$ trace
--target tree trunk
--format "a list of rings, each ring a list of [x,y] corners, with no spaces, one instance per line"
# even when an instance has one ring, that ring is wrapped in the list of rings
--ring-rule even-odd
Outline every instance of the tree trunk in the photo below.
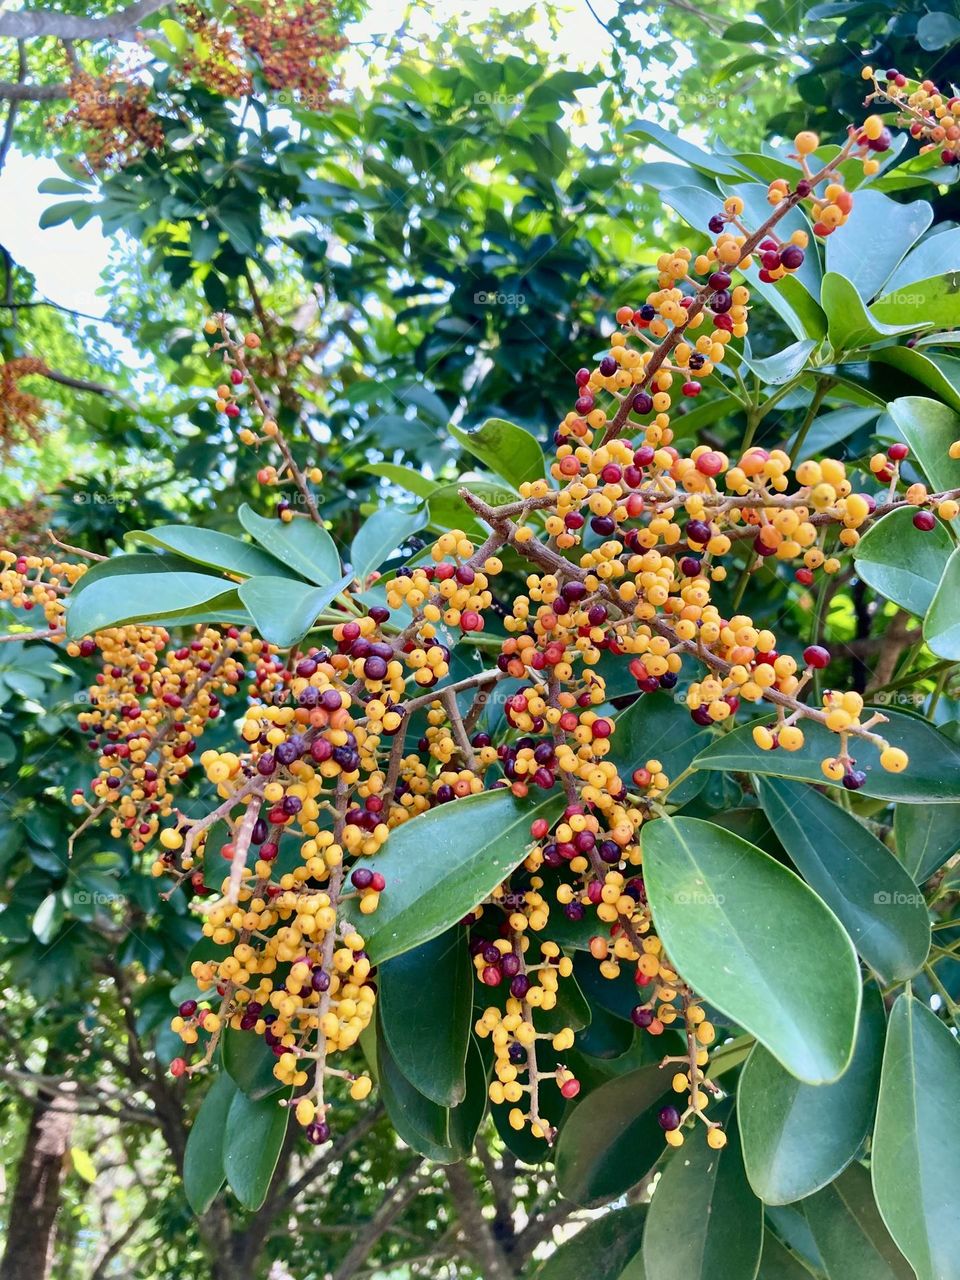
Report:
[[[5,1251],[0,1264],[0,1280],[47,1280],[52,1262],[61,1184],[75,1118],[75,1092],[67,1084],[51,1092],[40,1092],[32,1108],[23,1150],[16,1174],[10,1205]]]

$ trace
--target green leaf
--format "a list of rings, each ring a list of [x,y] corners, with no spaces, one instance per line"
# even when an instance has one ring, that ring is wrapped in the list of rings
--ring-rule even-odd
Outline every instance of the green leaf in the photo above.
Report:
[[[933,217],[933,210],[927,202],[919,201],[909,204],[895,201],[876,190],[858,191],[852,211],[840,234],[829,237],[826,244],[826,270],[846,278],[865,302],[877,295],[900,261],[929,226]],[[869,244],[869,253],[863,250]]]
[[[877,300],[870,308],[870,313],[876,320],[893,324],[911,324],[914,328],[932,326],[936,328],[951,328],[955,325],[960,299],[957,292],[960,285],[956,271],[945,274],[939,274],[890,290]]]
[[[860,295],[850,280],[829,270],[822,280],[821,304],[826,312],[828,320],[828,335],[831,346],[837,353],[869,345],[886,338],[910,332],[930,322],[920,318],[917,324],[884,324],[868,312]]]
[[[388,1116],[399,1137],[411,1148],[429,1159],[442,1163],[454,1163],[464,1158],[470,1151],[486,1106],[486,1073],[476,1041],[471,1039],[468,1051],[466,1097],[454,1108],[443,1107],[419,1092],[404,1075],[393,1057],[383,1032],[378,1015],[377,1062],[380,1092]]]
[[[388,961],[379,968],[379,1006],[382,1034],[399,1069],[421,1094],[443,1107],[456,1107],[464,1098],[466,1086],[465,1068],[471,1031],[473,996],[473,969],[463,930],[457,925],[420,946]],[[438,1023],[438,1011],[442,1011],[442,1023]]]
[[[695,757],[712,741],[713,733],[709,728],[696,725],[686,708],[665,692],[643,695],[615,717],[615,731],[610,740],[611,746],[609,758],[625,776],[652,758],[659,759],[669,780],[673,781],[690,766]],[[697,795],[704,785],[704,780],[695,775],[677,786],[670,794],[671,803],[685,803]]]
[[[265,519],[244,503],[237,512],[241,525],[261,546],[282,563],[310,581],[322,586],[330,584],[341,576],[340,558],[333,540],[325,530],[307,518],[298,518],[286,523],[278,519]]]
[[[887,293],[898,291],[909,292],[911,286],[918,282],[926,282],[943,274],[950,274],[960,271],[960,228],[953,228],[924,238],[904,259],[886,283]]]
[[[888,773],[879,766],[879,749],[865,740],[857,740],[855,747],[858,768],[866,770],[868,776],[860,793],[875,798],[918,804],[934,802],[960,803],[960,748],[923,719],[880,707],[887,720],[878,730],[892,745],[904,749],[910,758],[909,768],[900,774]],[[830,786],[842,785],[825,778],[820,762],[837,754],[839,737],[821,725],[807,720],[804,725],[805,746],[794,752],[764,751],[757,747],[752,738],[753,724],[745,724],[712,742],[693,762],[696,768],[779,776]]]
[[[851,1164],[833,1183],[804,1201],[803,1210],[829,1280],[914,1280],[913,1273],[889,1236],[875,1204],[870,1185],[870,1176],[861,1164]]]
[[[921,16],[917,26],[917,38],[921,48],[928,51],[936,51],[955,43],[960,37],[960,19],[955,14],[939,10],[925,13]]]
[[[49,206],[41,213],[38,226],[42,229],[47,229],[61,225],[71,219],[78,226],[89,219],[93,212],[93,206],[84,200],[69,200]]]
[[[639,137],[666,151],[670,156],[683,162],[696,169],[713,176],[742,177],[743,173],[741,168],[733,159],[706,152],[694,146],[675,134],[650,121],[642,120],[626,129],[625,134]]]
[[[63,921],[65,912],[61,895],[57,890],[46,895],[37,908],[33,918],[32,927],[33,934],[42,944],[47,945],[52,941],[58,932]]]
[[[938,1017],[906,991],[895,1003],[888,1027],[872,1153],[872,1179],[877,1204],[889,1231],[921,1280],[943,1280],[956,1275],[960,1246],[960,1216],[957,1212],[956,1194],[960,1181],[960,1115],[956,1103],[960,1092],[960,1044]]]
[[[450,432],[470,454],[516,489],[523,483],[543,479],[545,472],[545,462],[541,447],[533,435],[522,427],[502,419],[490,418],[474,431],[467,431],[453,424],[449,427]]]
[[[258,577],[248,579],[238,587],[239,598],[247,608],[257,630],[265,640],[284,649],[300,642],[314,625],[319,615],[352,582],[353,574],[348,574],[329,586],[315,587],[291,579],[278,577]]]
[[[815,339],[803,339],[769,357],[757,358],[743,354],[742,361],[767,385],[781,385],[792,380],[805,367],[808,357],[817,345]]]
[[[138,623],[161,623],[177,626],[181,620],[219,620],[237,614],[238,595],[224,579],[197,573],[168,572],[137,576],[121,575],[115,578],[103,578],[91,584],[80,594],[71,596],[67,608],[67,636],[73,640],[116,626]]]
[[[669,1074],[653,1063],[617,1077],[593,1090],[577,1104],[561,1125],[555,1151],[556,1181],[562,1196],[578,1204],[591,1207],[624,1194],[644,1177],[662,1153],[663,1135],[657,1120],[658,1110],[671,1095]]]
[[[921,805],[898,804],[895,809],[894,827],[897,855],[916,884],[923,885],[960,847],[960,824],[957,820],[957,812],[952,805]]]
[[[423,506],[412,511],[390,506],[380,508],[365,521],[353,539],[350,556],[353,572],[362,585],[371,572],[379,567],[390,554],[395,550],[411,535],[426,524],[427,516]]]
[[[87,1183],[91,1184],[96,1181],[97,1173],[96,1165],[87,1151],[78,1147],[71,1147],[69,1153],[73,1170]]]
[[[921,619],[930,607],[954,545],[946,526],[939,520],[934,529],[928,532],[917,530],[912,523],[917,507],[905,507],[890,512],[871,525],[854,548],[854,557],[859,577],[879,593]]]
[[[657,931],[675,967],[696,991],[743,1029],[752,1033],[793,1075],[812,1084],[830,1082],[843,1074],[853,1050],[861,995],[858,964],[852,944],[833,914],[796,875],[754,846],[712,823],[692,818],[662,818],[645,826],[642,835],[645,882]]]
[[[203,528],[179,525],[160,525],[148,531],[134,531],[126,535],[125,541],[155,546],[177,554],[187,560],[244,577],[266,574],[279,575],[284,567],[273,557],[264,553],[261,549],[232,536]]]
[[[434,491],[442,486],[444,482],[430,479],[413,468],[391,463],[381,462],[367,465],[362,470],[388,480],[393,484],[424,499],[429,498]]]
[[[159,24],[159,28],[173,49],[179,54],[184,54],[189,46],[189,38],[186,30],[181,24],[171,19],[162,19]]]
[[[953,357],[932,354],[903,346],[892,345],[869,352],[869,359],[889,366],[933,391],[936,396],[956,412],[960,412],[960,361]],[[892,405],[888,405],[888,410],[892,411]]]
[[[224,1182],[223,1146],[230,1108],[237,1091],[235,1083],[226,1072],[221,1071],[217,1075],[203,1100],[191,1127],[184,1152],[183,1175],[184,1192],[190,1206],[198,1216],[203,1215],[213,1202]]]
[[[854,1056],[845,1074],[834,1084],[814,1086],[800,1082],[784,1070],[761,1044],[755,1046],[739,1080],[737,1108],[746,1171],[753,1190],[767,1204],[785,1204],[804,1198],[832,1181],[856,1156],[872,1124],[879,1082],[885,1026],[883,1002],[876,987],[870,986],[865,992]]]
[[[888,406],[888,411],[910,447],[913,456],[922,469],[929,484],[934,491],[943,491],[960,487],[960,459],[950,459],[948,452],[950,444],[960,437],[960,414],[940,402],[919,396],[909,396],[893,400]]]
[[[285,1135],[289,1112],[275,1097],[254,1100],[238,1090],[232,1098],[223,1131],[223,1165],[226,1181],[244,1208],[254,1212],[263,1204],[273,1176]]]
[[[359,862],[380,872],[387,882],[375,915],[360,916],[353,900],[344,905],[365,938],[372,961],[378,965],[443,933],[488,896],[524,858],[531,843],[530,823],[539,816],[554,818],[564,806],[560,796],[548,796],[532,804],[519,802],[506,788],[465,797],[428,811],[395,828],[388,843],[372,863]]]
[[[960,661],[960,547],[949,558],[923,624],[923,636],[931,652],[940,658],[952,661]]]
[[[670,1158],[652,1196],[643,1244],[643,1257],[647,1274],[656,1280],[753,1280],[759,1267],[763,1240],[763,1205],[751,1190],[745,1174],[736,1124],[729,1126],[727,1144],[720,1152],[710,1148],[699,1130],[682,1149]],[[682,1226],[678,1229],[678,1206],[682,1206]]]
[[[811,1280],[813,1273],[768,1229],[764,1232],[762,1256],[757,1280]]]
[[[228,1026],[223,1029],[221,1037],[221,1055],[224,1069],[243,1093],[255,1100],[262,1099],[281,1090],[283,1086],[273,1073],[277,1059],[263,1037],[251,1031],[244,1031]]]
[[[571,1239],[566,1241],[550,1255],[535,1273],[534,1280],[582,1280],[586,1275],[592,1280],[620,1280],[625,1267],[640,1250],[647,1213],[647,1205],[634,1205],[611,1211],[590,1222]]]
[[[757,782],[759,798],[778,838],[804,879],[837,915],[865,962],[878,974],[885,986],[911,977],[922,967],[930,947],[930,925],[926,904],[917,887],[892,852],[848,812],[808,784],[762,778]]]

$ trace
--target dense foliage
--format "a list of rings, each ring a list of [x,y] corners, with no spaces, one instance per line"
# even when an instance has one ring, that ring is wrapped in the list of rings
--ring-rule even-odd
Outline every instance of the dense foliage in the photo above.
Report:
[[[523,20],[383,42],[362,89],[332,91],[342,38],[321,6],[195,7],[150,18],[135,73],[96,43],[71,68],[45,227],[98,219],[115,241],[107,331],[37,298],[28,266],[5,256],[1,427],[6,448],[0,761],[3,777],[4,1134],[23,1157],[12,1179],[4,1276],[141,1274],[334,1275],[688,1277],[957,1275],[956,869],[960,766],[956,714],[960,365],[956,360],[955,106],[918,77],[952,52],[951,15],[825,4],[809,13],[767,2],[718,20],[677,7],[659,29],[621,6],[604,65],[574,72],[531,48]],[[76,54],[70,38],[23,44],[9,80],[30,85]],[[41,110],[22,89],[9,110],[26,150],[48,147]],[[92,79],[125,139],[121,150],[83,112]],[[757,105],[741,129],[712,110],[740,92]],[[266,56],[295,16],[303,25],[284,60]],[[664,91],[641,109],[634,84],[646,71]],[[27,1211],[33,1175],[49,1190],[42,1212]],[[118,329],[141,366],[129,369],[110,343]],[[557,1250],[558,1228],[590,1220]],[[874,75],[849,48],[881,55]]]

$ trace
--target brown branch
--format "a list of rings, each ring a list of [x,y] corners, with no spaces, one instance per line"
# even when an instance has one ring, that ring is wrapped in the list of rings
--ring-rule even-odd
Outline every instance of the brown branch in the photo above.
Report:
[[[350,1280],[362,1266],[370,1252],[379,1239],[414,1200],[431,1176],[431,1171],[424,1167],[424,1161],[418,1156],[402,1171],[379,1208],[369,1221],[357,1230],[357,1238],[332,1276],[332,1280]]]
[[[341,1161],[376,1125],[384,1114],[382,1105],[378,1104],[367,1111],[355,1125],[345,1133],[320,1156],[308,1166],[298,1178],[287,1187],[281,1199],[280,1209],[288,1209],[319,1175],[327,1168]]]
[[[71,92],[69,83],[65,82],[40,85],[8,81],[0,81],[0,99],[13,103],[28,101],[41,102],[68,98]]]
[[[0,36],[21,39],[48,37],[71,40],[106,40],[135,41],[138,26],[146,19],[169,4],[171,0],[136,0],[136,2],[111,14],[100,17],[87,17],[45,9],[27,9],[0,14]]]
[[[490,1224],[483,1215],[482,1206],[474,1182],[466,1165],[462,1162],[445,1166],[444,1171],[456,1208],[465,1245],[475,1258],[485,1280],[513,1280],[517,1273],[494,1237]]]

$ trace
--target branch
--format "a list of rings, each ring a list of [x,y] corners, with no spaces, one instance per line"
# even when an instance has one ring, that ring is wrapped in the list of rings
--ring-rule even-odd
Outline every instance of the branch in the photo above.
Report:
[[[384,1114],[383,1107],[379,1104],[365,1113],[363,1117],[334,1143],[316,1160],[311,1163],[297,1179],[288,1186],[281,1200],[281,1209],[288,1209],[324,1169],[341,1160],[370,1132]]]
[[[7,81],[0,81],[0,99],[15,103],[23,101],[33,101],[37,102],[68,98],[70,94],[70,86],[67,82],[37,85],[27,83]],[[20,14],[11,14],[10,17],[18,17]]]
[[[137,27],[148,17],[167,6],[171,0],[137,0],[128,7],[107,15],[93,18],[43,9],[28,9],[0,14],[0,37],[23,39],[46,37],[74,40],[108,40],[135,41]]]
[[[357,1238],[332,1276],[332,1280],[350,1280],[362,1266],[371,1250],[379,1239],[415,1198],[420,1192],[423,1185],[432,1175],[420,1157],[416,1157],[401,1173],[377,1211],[365,1226],[357,1230]]]
[[[477,1190],[467,1167],[461,1162],[445,1166],[444,1171],[455,1205],[465,1245],[475,1258],[485,1280],[514,1280],[516,1273],[495,1238],[490,1224],[484,1216]]]

